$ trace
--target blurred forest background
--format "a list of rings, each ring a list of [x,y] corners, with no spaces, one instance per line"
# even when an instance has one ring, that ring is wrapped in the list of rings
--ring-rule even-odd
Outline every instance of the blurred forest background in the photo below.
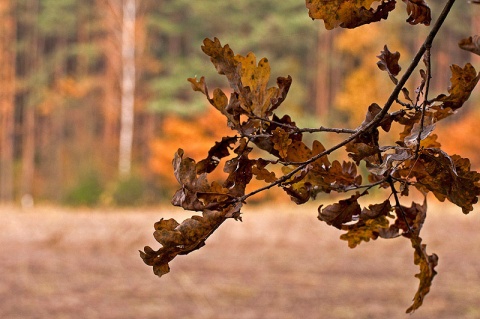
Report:
[[[286,113],[303,126],[338,126],[354,128],[362,122],[368,105],[374,102],[382,105],[393,88],[388,76],[376,67],[377,56],[387,43],[392,52],[401,51],[400,64],[405,68],[425,38],[430,27],[408,25],[402,1],[387,21],[353,30],[326,31],[322,22],[309,19],[303,0],[239,0],[235,1],[213,0],[0,0],[0,202],[31,204],[42,202],[76,205],[120,205],[153,204],[169,199],[177,185],[172,172],[171,162],[174,152],[180,147],[199,161],[221,136],[229,133],[224,121],[207,103],[203,96],[192,91],[186,78],[204,75],[210,88],[227,86],[200,49],[204,37],[218,37],[223,44],[229,43],[235,53],[244,55],[253,50],[257,58],[268,57],[272,67],[272,86],[277,76],[292,75],[294,83],[280,113]],[[457,41],[479,32],[478,8],[460,0],[434,43],[432,96],[447,92],[450,75],[449,65],[453,63],[463,66],[469,60],[480,70],[480,59],[458,48]],[[470,158],[476,167],[480,167],[480,155],[474,147],[480,134],[480,111],[478,94],[474,92],[468,105],[439,130],[439,140],[449,153],[459,153]],[[430,1],[435,20],[442,3]],[[336,136],[320,136],[329,144]],[[411,93],[419,82],[408,84]]]

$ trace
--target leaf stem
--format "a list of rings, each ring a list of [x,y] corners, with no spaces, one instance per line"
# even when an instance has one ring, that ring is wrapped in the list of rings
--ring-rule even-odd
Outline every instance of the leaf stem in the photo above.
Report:
[[[417,144],[415,154],[417,158],[420,150],[421,138],[421,136],[424,130],[425,115],[426,109],[428,102],[428,96],[430,84],[431,74],[431,56],[430,51],[431,47],[427,47],[426,50],[424,57],[425,57],[425,63],[427,67],[427,70],[425,88],[424,100],[422,104],[422,112],[420,124],[420,129],[417,138]]]

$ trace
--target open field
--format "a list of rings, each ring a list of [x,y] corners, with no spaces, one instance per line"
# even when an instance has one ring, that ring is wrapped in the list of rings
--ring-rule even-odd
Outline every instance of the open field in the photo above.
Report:
[[[158,248],[152,236],[153,223],[161,217],[174,217],[181,221],[186,216],[183,211],[174,209],[141,211],[85,210],[77,211],[54,208],[44,208],[24,212],[12,208],[0,207],[0,318],[12,319],[37,318],[100,318],[104,319],[139,318],[263,318],[281,319],[292,318],[480,318],[480,216],[474,212],[467,216],[447,205],[431,210],[424,228],[424,242],[429,253],[436,252],[440,258],[432,290],[425,300],[424,306],[411,316],[403,314],[416,290],[418,281],[414,276],[418,269],[413,265],[413,254],[408,241],[402,239],[364,243],[352,250],[338,238],[340,232],[317,221],[315,207],[299,208],[292,204],[285,206],[245,210],[243,223],[228,221],[207,242],[205,247],[187,256],[180,256],[171,263],[172,272],[159,280],[140,258],[137,251],[146,245]]]

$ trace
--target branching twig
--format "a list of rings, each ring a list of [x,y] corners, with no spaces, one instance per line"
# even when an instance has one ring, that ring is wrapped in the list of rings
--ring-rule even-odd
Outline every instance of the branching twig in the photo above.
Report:
[[[287,174],[281,177],[275,181],[263,187],[253,191],[237,199],[237,201],[243,201],[252,196],[260,192],[264,191],[281,184],[292,177],[301,170],[306,168],[309,164],[314,162],[320,158],[327,155],[351,142],[364,133],[372,130],[377,127],[386,115],[393,104],[398,98],[400,92],[418,65],[427,49],[432,46],[433,41],[456,0],[448,0],[444,8],[432,29],[423,44],[420,48],[404,74],[398,82],[381,111],[376,115],[372,121],[367,124],[356,129],[355,132],[343,141],[336,145],[314,156],[297,167]]]
[[[264,118],[254,115],[250,115],[249,117],[253,119],[255,119],[267,122],[278,125],[279,126],[287,128],[295,132],[300,133],[309,133],[326,132],[339,133],[352,134],[356,132],[357,131],[353,129],[339,128],[327,128],[322,126],[318,128],[300,128],[284,123]]]

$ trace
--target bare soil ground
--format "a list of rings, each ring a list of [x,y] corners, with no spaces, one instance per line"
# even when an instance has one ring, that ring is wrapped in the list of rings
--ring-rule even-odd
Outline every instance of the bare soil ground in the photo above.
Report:
[[[362,244],[353,250],[337,237],[342,233],[317,221],[315,207],[299,208],[293,205],[270,208],[248,208],[244,214],[244,222],[227,221],[207,242],[206,246],[190,255],[177,257],[171,264],[171,273],[158,279],[140,258],[138,252],[145,244],[157,248],[152,235],[153,223],[161,217],[175,217],[178,221],[188,216],[182,211],[171,208],[145,211],[82,210],[76,211],[57,208],[40,208],[29,212],[0,206],[0,318],[89,318],[113,319],[132,318],[239,318],[283,319],[290,318],[480,318],[480,217],[476,211],[467,216],[449,206],[440,206],[431,210],[424,228],[424,242],[429,253],[436,252],[440,257],[437,276],[423,307],[411,316],[404,314],[416,290],[419,281],[413,275],[419,271],[413,264],[413,253],[407,239],[381,240]]]

